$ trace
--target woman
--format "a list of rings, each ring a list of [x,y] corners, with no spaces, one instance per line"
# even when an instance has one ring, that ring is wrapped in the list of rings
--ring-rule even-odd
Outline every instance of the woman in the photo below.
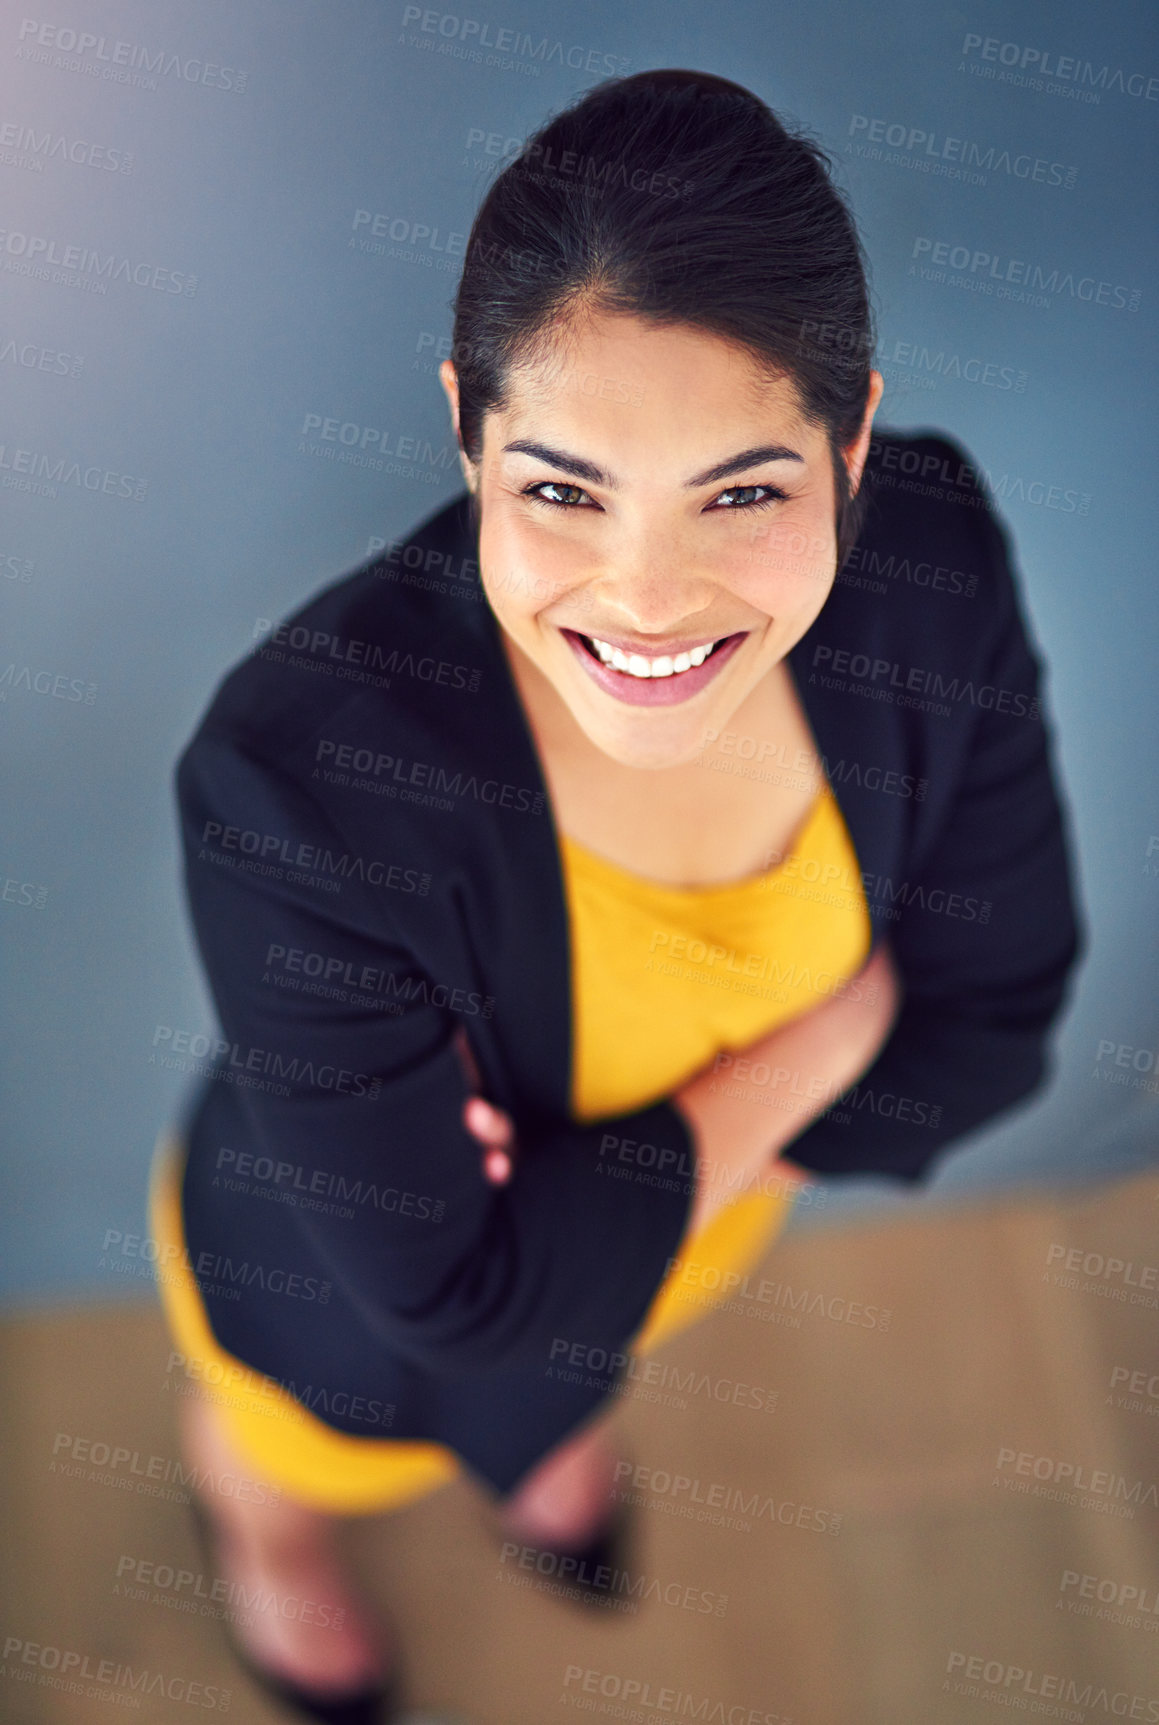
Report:
[[[882,1171],[916,1181],[946,1144],[1035,1090],[1078,945],[1060,806],[1006,542],[961,451],[938,437],[873,434],[879,396],[861,248],[820,153],[741,87],[695,72],[652,72],[602,85],[545,127],[498,179],[476,217],[456,303],[453,358],[441,367],[468,491],[375,561],[319,594],[224,682],[181,762],[178,779],[192,917],[222,1023],[218,1065],[179,1141],[163,1146],[154,1175],[154,1225],[181,1268],[163,1284],[170,1321],[191,1375],[230,1386],[218,1401],[184,1398],[186,1451],[198,1468],[243,1471],[269,1488],[248,1504],[205,1496],[202,1513],[219,1575],[318,1601],[324,1622],[260,1613],[239,1640],[253,1671],[315,1718],[369,1718],[397,1652],[348,1590],[333,1538],[338,1518],[408,1502],[466,1468],[497,1495],[497,1532],[574,1556],[580,1599],[613,1593],[631,1531],[609,1519],[608,1377],[558,1370],[561,1353],[626,1360],[695,1320],[682,1269],[693,1260],[746,1272],[766,1251],[810,1172]]]

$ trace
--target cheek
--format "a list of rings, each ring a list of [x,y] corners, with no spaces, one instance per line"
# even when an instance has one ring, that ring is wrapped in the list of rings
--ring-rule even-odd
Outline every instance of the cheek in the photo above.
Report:
[[[791,518],[785,514],[757,522],[734,549],[729,562],[728,585],[757,609],[775,616],[793,616],[817,612],[827,596],[836,573],[836,538],[834,525],[823,516],[798,514]]]
[[[480,561],[483,583],[497,613],[507,618],[531,617],[566,597],[572,588],[584,580],[588,571],[580,546],[567,543],[563,537],[537,530],[535,521],[523,516],[511,516],[500,506],[483,512],[479,541]]]

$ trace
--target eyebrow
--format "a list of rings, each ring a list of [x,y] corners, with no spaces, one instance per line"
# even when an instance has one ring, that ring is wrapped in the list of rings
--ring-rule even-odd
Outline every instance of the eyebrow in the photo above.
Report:
[[[579,456],[534,441],[517,440],[504,446],[504,452],[527,454],[578,478],[616,490],[620,489],[619,481],[595,464]],[[694,488],[720,480],[772,461],[788,461],[804,462],[803,455],[783,445],[770,444],[749,448],[729,457],[684,482],[686,488]]]

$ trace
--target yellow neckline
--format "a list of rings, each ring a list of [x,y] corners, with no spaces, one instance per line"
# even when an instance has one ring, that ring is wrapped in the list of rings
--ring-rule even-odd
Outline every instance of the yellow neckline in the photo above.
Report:
[[[570,852],[586,866],[620,882],[632,885],[651,894],[687,899],[692,898],[721,897],[731,894],[748,894],[771,881],[796,856],[832,795],[828,783],[823,783],[797,834],[794,844],[781,860],[765,870],[737,881],[711,883],[689,887],[675,886],[627,869],[602,857],[563,831],[559,835],[565,850]]]

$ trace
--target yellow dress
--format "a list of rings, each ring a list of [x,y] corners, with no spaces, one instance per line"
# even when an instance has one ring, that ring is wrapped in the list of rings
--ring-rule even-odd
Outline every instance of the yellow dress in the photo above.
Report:
[[[574,1047],[572,1116],[582,1122],[636,1110],[669,1095],[723,1049],[739,1049],[812,1008],[863,966],[870,947],[870,925],[853,846],[832,792],[824,786],[786,859],[758,876],[722,885],[680,889],[622,870],[565,835],[560,835],[571,943]],[[169,1329],[186,1363],[186,1393],[212,1397],[234,1445],[259,1476],[299,1500],[329,1513],[364,1514],[393,1508],[450,1481],[463,1465],[451,1448],[435,1442],[350,1436],[324,1424],[278,1385],[227,1353],[215,1340],[185,1252],[180,1200],[183,1147],[166,1133],[154,1157],[150,1197],[151,1230],[158,1247],[157,1279]],[[787,1218],[796,1192],[787,1175],[733,1201],[693,1235],[686,1236],[630,1347],[643,1354],[694,1322],[761,1258]],[[682,1269],[692,1261],[698,1266],[696,1299],[681,1296]],[[705,1292],[715,1269],[716,1300]]]

